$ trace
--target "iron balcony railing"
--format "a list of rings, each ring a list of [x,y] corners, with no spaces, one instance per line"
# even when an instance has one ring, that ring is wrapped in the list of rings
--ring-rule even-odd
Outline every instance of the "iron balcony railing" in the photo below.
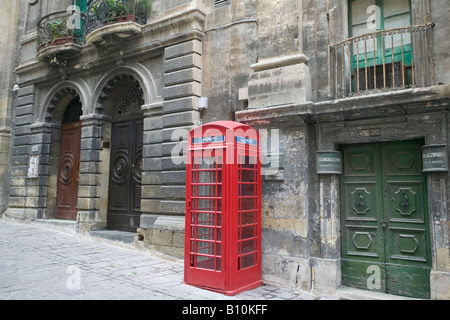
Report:
[[[382,30],[353,37],[328,46],[328,80],[330,92],[330,98],[339,98],[370,93],[404,89],[409,88],[430,86],[434,84],[434,69],[432,32],[435,26],[434,22],[426,24],[402,27]]]
[[[37,43],[38,51],[50,46],[59,45],[67,43],[72,43],[80,45],[84,43],[84,29],[86,16],[82,13],[62,11],[58,11],[45,16],[39,20],[37,27]]]
[[[133,21],[139,24],[145,24],[147,19],[148,12],[151,7],[151,2],[148,0],[92,0],[88,2],[87,11],[87,20],[86,35],[93,31],[106,25],[113,23],[128,21]]]

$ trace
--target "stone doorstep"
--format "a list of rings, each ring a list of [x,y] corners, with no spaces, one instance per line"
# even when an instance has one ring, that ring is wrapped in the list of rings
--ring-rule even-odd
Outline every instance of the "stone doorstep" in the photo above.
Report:
[[[50,226],[61,227],[71,229],[75,229],[77,225],[77,221],[73,220],[50,219],[36,219],[32,221],[34,222],[32,223],[37,223],[37,224]]]
[[[77,221],[72,220],[50,219],[36,219],[31,221],[32,224],[34,224],[38,225],[42,227],[49,228],[64,232],[65,233],[76,234],[77,232]]]
[[[134,240],[137,235],[137,233],[133,232],[129,232],[113,230],[98,230],[94,231],[90,231],[90,236],[93,237],[100,238],[112,241],[117,241],[122,242],[126,244],[133,244]]]
[[[369,291],[371,290],[364,290],[356,288],[353,288],[345,286],[341,286],[334,292],[329,295],[333,296],[338,297],[345,300],[421,300],[421,299],[402,296],[388,294],[388,293]],[[328,295],[323,295],[326,296]]]
[[[89,233],[90,237],[98,238],[115,242],[121,242],[127,244],[134,244],[134,239],[138,234],[133,232],[128,232],[113,230],[96,230]],[[77,233],[77,221],[68,220],[52,219],[35,219],[32,223],[66,232],[73,233]]]

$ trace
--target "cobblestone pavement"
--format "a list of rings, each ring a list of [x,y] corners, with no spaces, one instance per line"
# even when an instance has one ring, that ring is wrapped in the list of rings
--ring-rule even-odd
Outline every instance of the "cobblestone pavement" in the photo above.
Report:
[[[16,223],[0,219],[0,300],[142,300],[297,300],[338,299],[332,296],[319,296],[279,286],[267,284],[258,288],[231,297],[183,284],[183,265],[181,261],[166,259],[142,250],[117,246],[75,234],[64,232],[35,224]]]

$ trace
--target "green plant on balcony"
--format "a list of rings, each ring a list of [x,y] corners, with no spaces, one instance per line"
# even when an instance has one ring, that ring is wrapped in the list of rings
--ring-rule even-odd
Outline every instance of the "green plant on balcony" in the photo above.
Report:
[[[152,2],[148,0],[138,0],[136,4],[136,15],[143,17],[147,17],[147,13],[148,14],[151,12],[152,8]]]
[[[67,18],[63,18],[65,19],[47,21],[42,27],[43,36],[39,38],[38,44],[40,47],[45,45],[60,44],[66,43],[72,41],[72,35],[67,27]]]
[[[149,12],[152,8],[152,1],[146,0],[96,0],[91,2],[88,9],[88,20],[87,33],[88,33],[107,24],[123,21],[134,21],[140,24],[145,24]]]
[[[123,0],[108,0],[108,4],[111,9],[111,11],[113,14],[115,18],[120,18],[126,16],[128,12],[128,9],[126,3],[125,4]]]
[[[105,1],[96,1],[93,5],[91,9],[91,11],[94,15],[97,20],[100,21],[105,22],[113,20],[115,17],[116,9],[115,11],[116,3],[120,0],[107,0]]]

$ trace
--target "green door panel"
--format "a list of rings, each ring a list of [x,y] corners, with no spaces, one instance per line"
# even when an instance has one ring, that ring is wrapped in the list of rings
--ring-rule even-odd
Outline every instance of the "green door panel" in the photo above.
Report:
[[[344,166],[343,192],[344,198],[343,214],[341,215],[342,249],[342,266],[343,282],[348,285],[360,288],[367,288],[367,281],[371,274],[370,269],[375,265],[379,267],[380,280],[375,289],[385,291],[384,270],[384,230],[380,226],[378,221],[382,218],[382,201],[381,192],[378,186],[381,182],[381,177],[378,173],[381,169],[381,163],[377,160],[380,156],[380,148],[378,144],[365,144],[345,147],[343,153],[345,161]]]
[[[424,268],[412,267],[405,265],[386,265],[386,293],[392,294],[426,299],[430,298],[430,268]]]
[[[386,269],[383,263],[378,263],[363,261],[358,261],[346,259],[343,258],[341,266],[342,278],[342,283],[348,286],[356,288],[374,291],[382,292],[386,292],[386,285],[385,278],[386,280],[385,269]]]
[[[429,225],[426,192],[426,180],[421,168],[421,141],[405,141],[343,146],[342,150],[344,161],[344,170],[341,182],[342,208],[341,221],[342,243],[342,276],[343,284],[355,287],[387,292],[402,295],[425,298],[429,297],[429,279],[431,264]],[[374,281],[374,276],[380,276],[379,281]]]

